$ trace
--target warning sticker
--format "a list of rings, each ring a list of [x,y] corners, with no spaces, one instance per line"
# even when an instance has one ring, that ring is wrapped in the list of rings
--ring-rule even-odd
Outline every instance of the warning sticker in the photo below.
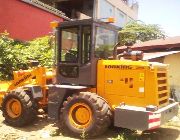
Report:
[[[144,93],[144,87],[139,87],[139,91],[140,93]]]

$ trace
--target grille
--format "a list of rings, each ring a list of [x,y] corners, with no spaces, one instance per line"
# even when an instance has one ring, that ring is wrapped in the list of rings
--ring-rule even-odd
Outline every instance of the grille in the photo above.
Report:
[[[168,84],[167,79],[168,81],[167,76],[167,69],[163,68],[165,69],[160,68],[162,69],[158,69],[157,73],[157,77],[158,91],[158,103],[160,107],[166,105],[168,102],[169,95],[168,88]]]

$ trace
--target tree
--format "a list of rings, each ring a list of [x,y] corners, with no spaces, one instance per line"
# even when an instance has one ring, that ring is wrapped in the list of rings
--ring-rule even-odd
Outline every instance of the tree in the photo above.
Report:
[[[28,68],[27,67],[26,65],[23,65],[27,63],[26,62],[23,56],[21,56],[21,50],[23,46],[24,45],[8,37],[8,33],[7,32],[0,34],[0,80],[9,79],[11,76],[12,78],[12,71],[15,70],[24,68]]]
[[[148,24],[148,25],[144,23],[135,21],[133,22],[131,22],[126,25],[120,32],[119,30],[119,37],[120,45],[125,45],[125,44],[130,42],[134,44],[135,43],[137,42],[135,41],[143,41],[141,42],[152,40],[159,39],[167,37],[166,36],[164,32],[158,25],[154,24]]]
[[[6,33],[0,33],[0,80],[9,80],[13,78],[13,71],[21,69],[28,69],[28,66],[29,60],[37,60],[39,61],[41,66],[44,66],[51,67],[53,63],[53,51],[54,43],[51,38],[52,37],[47,36],[35,39],[33,41],[23,42],[11,39],[10,37],[9,39],[9,34],[5,32]]]

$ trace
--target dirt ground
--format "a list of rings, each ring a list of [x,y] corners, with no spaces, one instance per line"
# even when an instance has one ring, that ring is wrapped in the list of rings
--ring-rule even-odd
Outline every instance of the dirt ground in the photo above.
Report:
[[[3,119],[2,114],[0,111],[0,140],[78,140],[78,139],[67,136],[62,135],[61,133],[55,134],[57,136],[52,136],[57,128],[45,117],[39,116],[38,118],[32,125],[21,128],[16,128],[9,126],[4,122],[4,117]],[[126,129],[116,128],[113,127],[108,130],[104,135],[99,137],[93,140],[115,140],[112,138],[116,138],[119,136],[118,140],[122,140],[123,137],[129,140],[180,140],[180,113],[179,111],[179,115],[169,122],[160,128],[152,131],[150,132],[145,132],[141,134],[139,132],[138,134]]]

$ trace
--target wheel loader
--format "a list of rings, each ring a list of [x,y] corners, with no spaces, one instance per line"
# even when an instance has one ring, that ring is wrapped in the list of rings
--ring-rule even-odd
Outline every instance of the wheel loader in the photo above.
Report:
[[[102,134],[112,125],[118,127],[126,128],[134,130],[141,130],[141,131],[154,129],[159,127],[173,117],[177,115],[178,111],[178,104],[169,98],[168,65],[154,62],[143,61],[139,59],[120,59],[117,53],[118,28],[108,23],[90,19],[71,21],[60,23],[52,21],[51,25],[54,29],[56,37],[55,58],[55,71],[51,74],[50,79],[52,78],[52,84],[48,84],[45,70],[39,72],[39,67],[35,67],[31,72],[21,75],[18,80],[15,77],[15,85],[11,90],[7,90],[6,94],[3,93],[0,100],[5,121],[14,126],[22,126],[32,122],[35,116],[35,112],[40,108],[44,107],[48,107],[48,118],[57,122],[59,126],[62,130],[66,131],[75,136],[80,136],[83,132],[89,137],[94,137]],[[137,57],[128,51],[130,57],[136,58]],[[39,77],[39,82],[31,82]],[[32,75],[36,70],[37,74]]]

